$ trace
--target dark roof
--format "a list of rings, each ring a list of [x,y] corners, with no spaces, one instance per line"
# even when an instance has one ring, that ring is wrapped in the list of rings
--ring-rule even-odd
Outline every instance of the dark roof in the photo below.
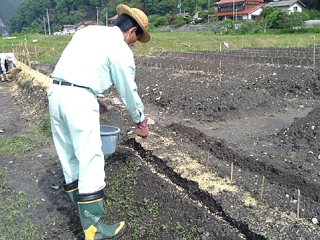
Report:
[[[214,3],[218,5],[222,4],[225,4],[239,2],[247,2],[244,0],[221,0],[221,1]],[[264,3],[263,2],[265,1],[263,0],[250,0],[250,2]]]
[[[277,7],[282,7],[291,6],[295,4],[296,3],[298,3],[304,7],[306,7],[306,5],[299,0],[280,0],[278,1],[270,2],[268,6]]]

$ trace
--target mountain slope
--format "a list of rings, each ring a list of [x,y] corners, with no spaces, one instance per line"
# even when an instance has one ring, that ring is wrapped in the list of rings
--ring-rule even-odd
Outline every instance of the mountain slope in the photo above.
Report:
[[[13,16],[18,8],[24,0],[0,0],[0,22],[4,24],[0,24],[0,32],[4,32],[6,29],[6,27],[7,25],[8,27],[10,18]]]

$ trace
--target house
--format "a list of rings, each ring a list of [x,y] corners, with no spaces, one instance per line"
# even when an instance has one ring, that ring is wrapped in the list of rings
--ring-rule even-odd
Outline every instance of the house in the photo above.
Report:
[[[111,24],[114,24],[118,17],[118,14],[116,14],[116,15],[108,19],[108,22],[109,20]]]
[[[66,35],[75,33],[76,31],[76,26],[74,25],[63,25],[62,35]]]
[[[93,25],[97,25],[97,22],[90,20],[86,21],[82,24],[86,26]]]
[[[184,12],[186,11],[176,14],[176,16],[181,16],[185,18],[185,17],[190,16],[190,12]]]
[[[292,13],[298,11],[298,12],[302,12],[302,9],[306,7],[306,5],[302,2],[299,0],[274,0],[274,2],[271,2],[266,6],[270,7],[274,7],[281,8],[289,13]]]
[[[237,21],[244,20],[255,20],[256,17],[260,16],[261,13],[263,9],[268,3],[264,3],[264,0],[219,0],[221,1],[214,3],[217,8],[218,13],[218,17],[220,21],[225,20],[233,20]]]

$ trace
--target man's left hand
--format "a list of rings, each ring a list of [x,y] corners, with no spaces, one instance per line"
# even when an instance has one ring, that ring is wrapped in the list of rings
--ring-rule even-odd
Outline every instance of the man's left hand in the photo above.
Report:
[[[98,100],[99,105],[100,109],[100,114],[105,114],[107,111],[108,113],[108,109],[106,104],[100,100]]]
[[[149,135],[149,129],[147,124],[148,122],[148,118],[145,118],[142,122],[138,123],[137,124],[137,129],[136,131],[138,136],[145,138]]]

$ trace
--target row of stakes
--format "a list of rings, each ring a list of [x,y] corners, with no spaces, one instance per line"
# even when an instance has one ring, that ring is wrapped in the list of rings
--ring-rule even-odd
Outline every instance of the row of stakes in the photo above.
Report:
[[[298,189],[298,193],[297,206],[296,219],[297,221],[300,217],[300,207],[301,197],[301,193],[300,189]],[[264,194],[265,192],[266,178],[264,175],[262,178],[261,190],[260,195],[260,199],[263,200]],[[231,168],[230,181],[232,185],[234,178],[234,163],[231,163]]]

